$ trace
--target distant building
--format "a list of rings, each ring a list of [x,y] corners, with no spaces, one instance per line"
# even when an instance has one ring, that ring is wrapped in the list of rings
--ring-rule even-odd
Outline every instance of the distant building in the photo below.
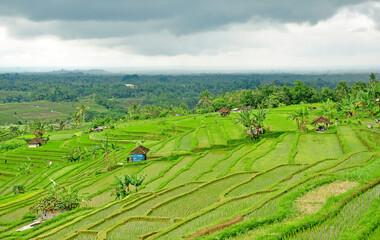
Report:
[[[136,85],[132,84],[125,84],[126,87],[131,88],[132,88],[132,89],[136,87]]]
[[[240,113],[240,108],[234,108],[230,110],[232,111],[230,112],[236,113]]]
[[[230,113],[230,109],[223,107],[225,108],[223,108],[217,111],[221,114],[220,115],[224,117],[225,116],[229,115]]]
[[[137,147],[129,153],[131,156],[132,162],[137,162],[142,161],[147,159],[147,153],[151,150],[143,146],[139,146]]]
[[[101,132],[105,129],[101,126],[98,127],[93,129],[93,132]]]
[[[39,147],[43,145],[45,142],[43,140],[36,138],[33,139],[28,142],[28,147],[33,148]]]

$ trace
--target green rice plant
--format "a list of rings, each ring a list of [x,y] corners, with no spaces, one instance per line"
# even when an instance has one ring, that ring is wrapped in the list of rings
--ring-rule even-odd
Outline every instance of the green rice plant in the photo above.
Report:
[[[312,163],[316,162],[320,160],[327,159],[339,158],[343,156],[343,153],[338,140],[337,136],[334,134],[319,134],[304,134],[300,135],[297,148],[297,154],[294,158],[294,162],[303,164],[308,163]]]
[[[301,167],[298,165],[284,165],[272,169],[267,171],[268,172],[259,173],[251,178],[243,182],[228,192],[226,192],[226,197],[235,197],[240,196],[245,194],[259,191],[267,188],[272,185],[276,182],[284,178],[291,173],[296,171]]]
[[[214,181],[203,185],[196,189],[192,191],[176,197],[172,199],[168,200],[153,208],[153,210],[148,214],[149,216],[172,217],[184,217],[197,212],[210,205],[218,201],[220,193],[224,191],[228,187],[235,185],[239,183],[253,174],[251,173],[241,173],[239,174],[234,174]]]
[[[222,119],[218,119],[218,123],[220,128],[224,130],[225,134],[229,140],[234,140],[241,139],[243,136],[244,128],[239,124],[235,124],[236,121],[234,119],[228,118],[224,118]]]
[[[293,173],[289,176],[283,179],[276,187],[282,189],[290,186],[298,182],[307,177],[309,177],[317,172],[322,169],[326,169],[326,166],[330,166],[335,160],[322,160],[320,161],[315,163],[304,167]],[[325,176],[321,176],[320,179],[326,178],[325,177]]]
[[[338,129],[338,134],[341,135],[344,139],[345,144],[347,144],[349,150],[353,152],[369,150],[366,147],[360,140],[352,129],[348,126],[339,126]]]
[[[244,169],[247,163],[248,162],[262,152],[264,152],[268,150],[270,146],[270,144],[267,140],[269,139],[263,139],[251,147],[251,150],[243,155],[240,156],[240,158],[237,158],[230,164],[229,173],[244,171]]]
[[[204,127],[200,127],[196,132],[195,134],[197,139],[197,148],[209,148],[210,146],[209,138],[207,132],[206,128]]]
[[[193,156],[186,156],[182,158],[164,175],[164,177],[155,185],[158,185],[156,189],[158,190],[164,187],[169,182],[177,176],[180,172],[185,170],[191,163],[194,158]]]
[[[197,180],[202,181],[208,181],[214,179],[221,176],[221,174],[225,173],[229,168],[234,161],[244,155],[251,150],[253,145],[248,144],[240,147],[235,148],[230,154],[227,153],[228,158],[222,158],[221,161],[217,161],[215,162],[216,164],[215,165],[211,164],[210,166],[214,166],[211,172],[210,169],[203,175]]]
[[[282,140],[279,140],[279,141],[275,146],[273,150],[272,150],[267,154],[255,160],[251,166],[251,169],[255,171],[261,171],[266,170],[281,164],[285,164],[289,162],[289,157],[291,153],[293,140],[296,136],[292,134],[286,134],[288,135],[283,135]]]
[[[369,238],[366,239],[370,240],[378,240],[380,237],[380,226],[378,226],[369,237]]]
[[[180,225],[173,230],[168,233],[164,235],[159,237],[158,239],[174,239],[184,235],[188,236],[189,235],[199,229],[201,229],[207,226],[214,225],[218,224],[222,219],[231,218],[234,216],[238,216],[241,212],[247,209],[252,208],[255,204],[266,196],[266,193],[261,193],[237,199],[233,199],[218,206],[216,206],[202,214],[191,219]]]
[[[246,164],[245,169],[246,171],[250,171],[251,169],[252,164],[258,159],[262,158],[273,150],[274,150],[277,144],[282,141],[282,140],[285,135],[286,134],[282,134],[282,135],[273,141],[272,139],[271,144],[268,150],[266,151],[261,152],[259,155],[257,155],[253,158],[249,160]]]
[[[181,172],[181,173],[166,185],[169,187],[171,187],[191,181],[195,180],[197,176],[201,174],[205,171],[206,171],[209,165],[212,164],[225,156],[226,152],[222,150],[212,150],[202,157],[197,159],[196,160],[191,166],[188,170]]]
[[[362,142],[366,143],[371,150],[379,150],[380,146],[379,134],[375,132],[361,129],[360,131],[357,129],[353,129],[357,135],[362,141]]]
[[[148,211],[154,206],[168,199],[190,190],[197,186],[198,184],[192,183],[188,184],[163,192],[158,195],[154,195],[150,197],[145,198],[131,205],[131,204],[124,205],[125,209],[121,211],[116,213],[112,216],[107,216],[107,218],[102,220],[99,224],[94,225],[90,230],[103,230],[126,218],[134,216],[146,216]]]
[[[160,186],[164,184],[170,178],[174,176],[179,171],[187,166],[192,159],[192,157],[190,156],[182,156],[165,170],[160,173],[159,177],[152,181],[148,183],[144,190],[147,191],[159,190],[161,188]]]
[[[143,219],[139,220],[135,220],[133,219],[126,222],[111,230],[107,235],[107,239],[114,240],[125,239],[126,236],[128,236],[128,239],[139,239],[139,237],[148,233],[153,232],[166,227],[172,224],[172,222],[168,221],[161,221],[145,220]]]
[[[203,181],[207,180],[211,180],[212,179],[208,179],[210,175],[214,176],[215,179],[218,173],[215,171],[213,171],[214,167],[218,165],[225,160],[231,157],[231,156],[234,152],[239,150],[239,149],[243,147],[243,145],[241,145],[237,147],[226,153],[225,157],[214,162],[213,164],[209,165],[208,169],[200,174],[196,177],[196,180]]]
[[[342,179],[348,179],[352,181],[357,181],[367,183],[374,179],[380,178],[380,170],[379,172],[380,166],[380,156],[376,155],[370,160],[367,163],[352,169],[343,173],[339,176]]]
[[[113,173],[104,174],[104,176],[100,175],[99,177],[95,179],[95,181],[91,183],[87,186],[79,189],[79,193],[90,193],[88,194],[94,193],[100,189],[107,188],[108,188],[108,186],[114,182],[114,175],[118,175],[122,173],[124,174],[128,174],[136,172],[139,170],[140,166],[136,165],[132,165],[134,166],[129,166],[125,168],[118,169],[118,170],[113,172]]]
[[[212,124],[208,124],[206,128],[208,133],[211,140],[210,142],[211,144],[209,145],[227,145],[227,140],[223,137],[222,133],[217,124],[218,123],[214,123]]]
[[[380,185],[378,185],[372,189],[371,189],[357,197],[352,200],[348,203],[341,209],[337,215],[320,224],[288,238],[289,239],[338,239],[342,234],[345,231],[356,224],[366,213],[370,207],[371,203],[379,198],[380,189]]]
[[[164,146],[155,152],[156,154],[161,155],[169,155],[174,151],[176,151],[177,147],[177,142],[180,137],[175,137],[177,138],[173,138],[169,141],[164,144]]]
[[[300,134],[298,131],[293,139],[291,150],[291,152],[289,156],[288,163],[294,163],[294,158],[297,153],[297,146]]]
[[[75,230],[77,230],[94,222],[101,220],[105,217],[109,215],[118,209],[124,204],[121,200],[112,204],[107,205],[106,207],[86,216],[84,216],[78,219],[76,219],[58,228],[51,231],[46,234],[39,236],[38,239],[58,239],[70,233]]]
[[[337,170],[337,169],[341,169],[367,162],[372,156],[373,156],[371,152],[358,152],[360,153],[353,154],[346,159],[344,161],[333,167],[328,170],[329,172],[333,172]]]
[[[79,232],[74,236],[68,239],[73,240],[96,240],[97,238],[97,232],[82,231],[80,232]]]
[[[191,149],[191,143],[192,137],[194,133],[192,130],[191,132],[190,132],[186,134],[180,139],[179,144],[177,148],[178,151],[190,151]]]

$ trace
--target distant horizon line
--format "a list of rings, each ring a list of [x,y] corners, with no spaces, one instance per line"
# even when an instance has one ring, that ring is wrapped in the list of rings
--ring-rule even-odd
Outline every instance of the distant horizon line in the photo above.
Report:
[[[331,66],[333,67],[319,66],[312,67],[271,67],[249,68],[227,68],[195,67],[115,67],[106,67],[102,68],[98,67],[22,67],[0,67],[0,73],[20,73],[24,74],[53,73],[66,72],[70,73],[81,72],[94,75],[98,74],[100,75],[111,74],[146,74],[150,75],[155,74],[231,74],[253,74],[257,73],[264,74],[277,74],[281,73],[296,74],[327,74],[368,73],[375,72],[380,73],[380,66]]]

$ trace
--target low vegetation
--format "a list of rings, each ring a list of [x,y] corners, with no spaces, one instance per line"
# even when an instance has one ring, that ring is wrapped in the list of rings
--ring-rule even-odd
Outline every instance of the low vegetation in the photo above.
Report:
[[[36,120],[12,129],[8,126],[0,130],[2,139],[0,157],[0,239],[194,239],[377,239],[379,221],[380,163],[378,114],[379,86],[370,81],[368,85],[357,84],[351,87],[337,82],[335,95],[312,103],[299,100],[330,93],[325,89],[314,93],[312,87],[299,83],[291,87],[266,86],[255,89],[239,90],[211,97],[211,93],[203,90],[196,103],[196,114],[189,108],[181,114],[159,114],[156,107],[146,111],[135,103],[123,118],[88,118],[95,106],[91,104],[77,103],[70,115],[70,121],[58,121],[54,124]],[[15,231],[39,218],[42,212],[58,215],[26,231]],[[138,145],[150,149],[145,160],[132,162],[130,153]],[[252,107],[233,111],[223,117],[216,111],[216,106],[231,108],[239,105]],[[27,142],[36,137],[47,140],[39,147],[28,147]],[[313,120],[324,115],[324,124],[310,124]],[[270,98],[257,101],[259,94],[267,91]],[[295,89],[300,89],[308,94],[297,97]]]

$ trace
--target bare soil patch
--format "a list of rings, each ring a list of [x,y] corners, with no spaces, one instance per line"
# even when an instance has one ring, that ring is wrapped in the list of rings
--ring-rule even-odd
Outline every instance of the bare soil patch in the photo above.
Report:
[[[358,182],[342,181],[337,181],[332,183],[321,186],[315,189],[308,192],[304,195],[296,200],[296,204],[301,214],[309,214],[314,213],[321,209],[324,204],[329,197],[339,195],[344,193],[358,185]]]

